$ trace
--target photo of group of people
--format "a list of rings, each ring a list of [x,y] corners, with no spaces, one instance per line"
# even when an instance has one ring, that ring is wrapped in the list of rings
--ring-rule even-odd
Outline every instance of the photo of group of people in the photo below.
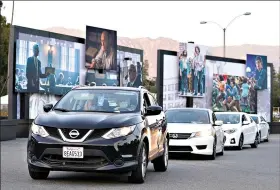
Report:
[[[120,66],[120,86],[131,87],[136,87],[136,88],[142,85],[142,69],[143,65],[141,61],[141,55],[136,53],[127,52],[119,50],[118,49],[117,56],[118,63]]]
[[[207,53],[207,49],[201,46],[196,45],[191,43],[180,43],[179,46],[179,54],[178,52],[179,60],[179,96],[199,97],[203,97],[205,93],[205,76],[206,72],[205,65],[205,56]]]
[[[257,94],[254,88],[255,84],[254,80],[248,78],[243,76],[236,76],[224,75],[214,74],[213,79],[212,103],[213,111],[231,111],[238,112],[255,113],[257,108]]]
[[[253,87],[257,90],[262,90],[267,89],[267,56],[263,56],[247,54],[246,65],[246,76],[250,79],[254,80],[255,82],[255,86]]]
[[[74,86],[79,83],[79,77],[80,69],[82,44],[52,38],[48,38],[40,36],[36,36],[29,34],[19,33],[19,37],[16,42],[16,47],[15,81],[15,92],[22,93],[40,93],[62,95],[69,91]]]
[[[86,63],[86,67],[90,69],[99,70],[113,71],[118,72],[117,57],[117,32],[112,30],[103,29],[89,26],[86,26],[86,58],[85,56]]]

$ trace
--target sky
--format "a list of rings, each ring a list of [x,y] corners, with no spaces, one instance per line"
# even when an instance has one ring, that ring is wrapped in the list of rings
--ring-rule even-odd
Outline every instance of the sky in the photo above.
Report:
[[[16,1],[15,4],[13,24],[26,27],[38,29],[44,29],[52,27],[62,27],[81,30],[85,31],[86,25],[109,29],[113,30],[117,30],[117,35],[122,37],[137,38],[149,37],[152,38],[164,37],[173,39],[182,42],[192,41],[198,44],[209,46],[223,46],[223,30],[216,25],[211,23],[201,25],[199,21],[213,21],[224,27],[235,17],[246,12],[251,12],[251,16],[242,16],[235,20],[226,30],[226,46],[233,45],[251,44],[279,46],[280,11],[280,1],[237,1],[233,2],[211,1],[207,2],[199,1],[194,2],[188,1],[137,1],[133,2],[125,1],[72,1],[68,2],[64,1]],[[5,9],[1,11],[10,23],[12,12],[12,1],[3,1]]]

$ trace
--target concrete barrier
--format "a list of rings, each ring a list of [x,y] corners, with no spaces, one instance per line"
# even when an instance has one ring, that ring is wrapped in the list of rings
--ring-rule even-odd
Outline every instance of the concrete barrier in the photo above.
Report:
[[[269,123],[271,131],[271,134],[280,134],[280,122],[273,122]]]
[[[12,140],[16,139],[16,134],[17,128],[16,121],[14,120],[0,120],[0,126],[1,132],[0,139],[1,137],[0,141],[5,141]]]

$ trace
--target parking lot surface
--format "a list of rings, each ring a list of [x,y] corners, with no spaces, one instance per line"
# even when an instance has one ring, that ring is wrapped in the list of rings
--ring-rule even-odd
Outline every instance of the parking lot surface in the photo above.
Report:
[[[169,161],[169,167],[166,173],[157,173],[153,171],[152,164],[149,164],[146,182],[143,184],[129,184],[125,176],[121,177],[112,175],[104,175],[88,173],[64,172],[51,172],[47,180],[36,181],[31,179],[28,173],[26,161],[26,139],[19,139],[11,141],[1,142],[1,189],[6,190],[19,189],[24,190],[37,189],[35,190],[52,189],[59,190],[61,189],[74,190],[83,189],[104,189],[108,190],[113,189],[120,189],[124,190],[132,189],[173,190],[181,189],[196,190],[273,190],[280,189],[280,135],[270,135],[270,142],[260,144],[257,149],[253,149],[246,145],[242,151],[230,150],[226,150],[224,156],[218,156],[214,161],[202,159],[204,157],[190,157],[187,155],[172,155]]]

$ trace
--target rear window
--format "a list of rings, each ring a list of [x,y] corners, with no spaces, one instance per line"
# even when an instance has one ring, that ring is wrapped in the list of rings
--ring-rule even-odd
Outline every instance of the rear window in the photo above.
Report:
[[[208,111],[202,110],[194,110],[190,109],[190,110],[179,109],[177,110],[167,110],[166,113],[167,122],[170,123],[183,123],[206,124],[210,124],[210,121]]]
[[[216,117],[218,121],[219,120],[223,121],[224,124],[239,124],[240,122],[240,114],[222,114],[216,113]]]

